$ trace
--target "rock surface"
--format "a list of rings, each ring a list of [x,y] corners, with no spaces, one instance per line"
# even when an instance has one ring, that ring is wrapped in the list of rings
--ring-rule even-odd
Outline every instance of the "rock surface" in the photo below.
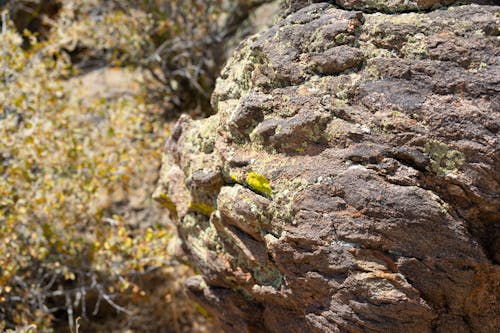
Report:
[[[500,260],[499,201],[500,160],[498,140],[500,101],[500,7],[469,5],[418,13],[386,14],[346,10],[322,2],[302,8],[240,46],[219,79],[212,101],[218,114],[196,122],[183,115],[166,146],[160,182],[154,196],[178,219],[178,230],[186,253],[201,275],[186,282],[190,294],[209,309],[227,332],[498,332]],[[356,8],[371,1],[342,1],[344,8]],[[419,1],[430,6],[451,1]]]
[[[349,10],[359,10],[365,12],[379,12],[394,13],[416,11],[429,10],[456,3],[465,4],[489,4],[493,5],[496,4],[495,0],[332,0],[328,1],[322,0],[285,0],[284,3],[289,12],[294,12],[309,5],[316,3],[328,2],[336,5],[341,8]]]

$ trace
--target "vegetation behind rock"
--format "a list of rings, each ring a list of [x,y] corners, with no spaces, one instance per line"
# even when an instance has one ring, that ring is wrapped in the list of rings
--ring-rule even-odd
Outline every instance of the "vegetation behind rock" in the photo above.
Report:
[[[210,327],[201,309],[184,297],[180,282],[191,271],[172,259],[167,249],[174,237],[170,221],[150,199],[160,162],[161,148],[170,128],[169,118],[179,111],[201,114],[210,113],[208,100],[218,72],[224,61],[220,46],[235,34],[238,26],[261,1],[131,1],[70,0],[64,1],[4,1],[0,37],[0,258],[0,330],[33,325],[40,331],[76,329],[94,331],[130,328],[142,331],[200,331]]]

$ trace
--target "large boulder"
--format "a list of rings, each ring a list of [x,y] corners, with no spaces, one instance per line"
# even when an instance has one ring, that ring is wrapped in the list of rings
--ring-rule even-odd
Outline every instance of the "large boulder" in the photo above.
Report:
[[[166,145],[160,183],[154,195],[176,219],[183,249],[201,275],[186,282],[190,294],[209,309],[227,332],[498,332],[500,260],[499,205],[500,158],[498,140],[500,101],[500,7],[469,5],[418,13],[387,14],[345,10],[322,2],[302,8],[241,45],[220,76],[213,98],[216,115],[196,122],[183,115]]]

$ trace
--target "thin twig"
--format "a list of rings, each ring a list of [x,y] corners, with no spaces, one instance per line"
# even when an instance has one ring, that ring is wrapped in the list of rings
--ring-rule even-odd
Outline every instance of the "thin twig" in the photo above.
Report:
[[[2,14],[2,34],[5,34],[7,31],[7,11],[3,11]]]
[[[132,312],[131,312],[125,308],[115,303],[110,296],[104,292],[104,290],[101,285],[98,285],[97,288],[99,292],[99,295],[109,304],[117,310],[121,312],[125,313],[128,315],[132,315]]]
[[[69,293],[66,293],[65,296],[66,309],[68,317],[68,325],[71,333],[73,333],[73,308],[71,303],[71,299]]]

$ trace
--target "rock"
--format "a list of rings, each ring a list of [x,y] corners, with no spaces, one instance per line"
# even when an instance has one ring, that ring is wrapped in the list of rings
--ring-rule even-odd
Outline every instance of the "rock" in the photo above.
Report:
[[[167,205],[175,218],[184,249],[201,275],[187,282],[189,294],[209,309],[228,332],[498,332],[500,218],[498,130],[500,126],[500,73],[499,6],[466,5],[421,13],[387,14],[344,10],[323,2],[302,8],[241,45],[220,76],[211,102],[218,114],[197,122],[182,116],[166,147],[157,198]],[[356,8],[365,1],[343,1],[344,8]],[[442,1],[424,1],[428,9]]]
[[[370,13],[377,11],[389,13],[393,13],[415,11],[434,9],[455,3],[466,4],[476,3],[477,4],[495,4],[495,0],[468,0],[464,1],[456,0],[332,0],[328,1],[322,0],[285,0],[285,6],[288,10],[288,13],[297,11],[302,8],[314,3],[327,2],[334,4],[342,8],[350,10],[359,10]]]

